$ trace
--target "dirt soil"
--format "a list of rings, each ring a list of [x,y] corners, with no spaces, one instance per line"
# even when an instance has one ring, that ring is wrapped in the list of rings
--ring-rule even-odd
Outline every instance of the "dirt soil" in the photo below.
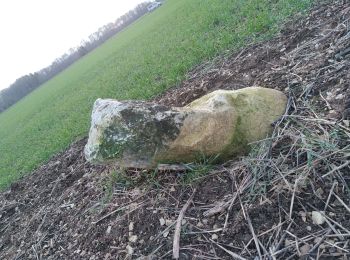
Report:
[[[78,141],[31,174],[12,184],[10,188],[0,194],[0,259],[172,259],[175,228],[181,210],[188,201],[180,226],[180,259],[350,259],[350,177],[349,158],[350,132],[349,128],[350,110],[350,3],[346,1],[334,1],[317,5],[306,15],[300,14],[284,25],[279,35],[274,39],[247,47],[230,56],[220,57],[193,70],[182,84],[153,99],[165,105],[182,106],[203,95],[217,89],[237,89],[254,85],[279,89],[289,95],[289,105],[285,115],[276,125],[272,139],[262,143],[248,156],[219,165],[210,166],[208,162],[198,165],[187,171],[151,172],[130,169],[123,172],[115,166],[96,166],[84,161],[83,149],[87,139]],[[318,216],[321,222],[317,224],[314,218]]]

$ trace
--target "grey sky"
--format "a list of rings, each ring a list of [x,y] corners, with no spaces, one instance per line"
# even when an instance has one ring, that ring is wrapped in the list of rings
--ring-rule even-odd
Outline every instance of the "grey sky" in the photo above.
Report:
[[[143,1],[141,0],[34,0],[5,0],[0,2],[0,30],[1,34],[0,49],[0,89],[6,88],[19,77],[28,73],[37,71],[44,67],[48,66],[53,60],[61,55],[70,48],[78,45],[82,40],[95,31],[101,26],[114,20]]]

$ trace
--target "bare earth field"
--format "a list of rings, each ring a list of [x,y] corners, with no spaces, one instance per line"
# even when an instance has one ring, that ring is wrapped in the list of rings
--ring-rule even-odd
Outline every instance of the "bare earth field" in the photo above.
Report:
[[[114,166],[94,166],[85,161],[82,151],[87,139],[76,142],[64,152],[57,155],[31,174],[12,184],[10,188],[0,194],[0,259],[172,259],[173,242],[180,238],[180,259],[350,259],[350,125],[350,4],[346,1],[334,1],[328,4],[321,4],[311,10],[306,17],[297,16],[287,23],[277,37],[269,41],[247,47],[230,56],[220,57],[193,70],[182,84],[171,89],[154,100],[167,105],[182,106],[207,93],[217,89],[235,89],[255,85],[279,89],[289,95],[289,104],[285,115],[276,123],[272,137],[256,144],[250,155],[221,165],[211,165],[207,162],[190,166],[188,171],[150,172],[130,169],[124,172]],[[316,225],[312,218],[313,211],[319,213],[324,223]]]

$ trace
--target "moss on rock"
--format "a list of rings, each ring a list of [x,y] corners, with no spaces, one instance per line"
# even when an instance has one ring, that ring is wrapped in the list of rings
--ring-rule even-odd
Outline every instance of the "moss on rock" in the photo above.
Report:
[[[272,129],[271,124],[275,121],[284,113],[287,100],[286,96],[277,90],[255,87],[232,91],[224,90],[215,91],[194,101],[184,108],[170,108],[150,103],[137,101],[129,101],[121,102],[113,100],[100,100],[96,101],[93,112],[89,140],[85,150],[87,159],[94,162],[116,161],[123,166],[130,167],[150,168],[156,167],[158,163],[172,163],[191,162],[198,159],[198,155],[210,157],[215,156],[220,160],[226,160],[245,153],[249,150],[249,143],[266,138]]]

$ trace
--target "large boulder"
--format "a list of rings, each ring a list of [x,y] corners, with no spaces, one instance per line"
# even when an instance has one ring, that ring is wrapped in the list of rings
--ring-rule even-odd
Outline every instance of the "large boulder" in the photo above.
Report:
[[[85,148],[85,155],[88,161],[95,163],[116,162],[122,167],[153,168],[160,164],[167,164],[192,162],[200,158],[216,156],[220,160],[230,159],[235,156],[244,154],[249,150],[249,143],[266,138],[272,129],[271,123],[279,119],[286,109],[287,97],[281,92],[276,90],[257,87],[251,87],[238,90],[218,90],[204,96],[181,108],[171,107],[140,101],[120,101],[108,99],[98,99],[93,106],[91,127],[88,142]]]

